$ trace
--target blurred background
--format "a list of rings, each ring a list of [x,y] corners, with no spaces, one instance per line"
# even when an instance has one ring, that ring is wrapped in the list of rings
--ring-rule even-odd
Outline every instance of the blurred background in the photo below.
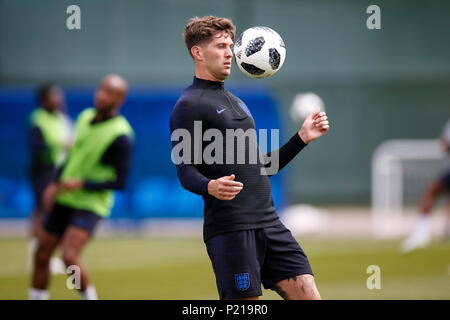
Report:
[[[130,93],[122,111],[133,127],[136,135],[131,174],[126,191],[118,193],[111,218],[102,225],[99,241],[87,249],[86,258],[97,282],[100,298],[187,299],[217,298],[212,270],[201,240],[202,198],[184,190],[177,180],[175,167],[170,160],[169,115],[182,90],[191,83],[195,68],[183,42],[182,33],[190,17],[211,15],[231,18],[239,34],[249,27],[263,25],[275,29],[283,38],[288,52],[282,70],[271,78],[260,80],[248,78],[234,66],[226,87],[248,104],[259,129],[280,128],[281,144],[300,129],[301,124],[291,117],[291,108],[297,93],[315,92],[323,101],[332,126],[328,134],[308,147],[278,175],[271,178],[276,206],[283,219],[296,235],[311,259],[318,276],[317,282],[324,298],[450,298],[450,248],[448,243],[438,243],[424,251],[430,265],[405,272],[398,266],[423,261],[420,255],[401,256],[397,249],[399,238],[408,232],[414,221],[420,194],[428,182],[443,170],[446,160],[435,144],[450,116],[450,1],[376,1],[381,10],[381,30],[369,30],[366,26],[368,1],[343,0],[339,1],[258,0],[240,1],[169,0],[91,1],[42,0],[38,1],[0,0],[0,237],[0,254],[10,259],[0,259],[0,298],[26,298],[28,275],[24,261],[28,220],[34,204],[29,179],[29,115],[38,105],[35,89],[43,83],[57,83],[65,90],[68,114],[74,119],[81,110],[92,106],[94,90],[104,75],[114,72],[124,77],[130,84]],[[375,169],[376,149],[392,139],[403,145],[424,139],[431,151],[416,152],[397,161],[408,174],[394,179]],[[365,285],[367,265],[384,263],[388,280],[384,290],[368,290]],[[197,274],[176,283],[159,276],[163,272],[179,272],[178,266],[185,271],[203,268],[206,279]],[[81,30],[68,30],[66,9],[73,3],[81,8]],[[102,261],[96,253],[109,251],[133,255],[125,261]],[[438,235],[446,210],[446,202],[441,200],[437,206],[433,227]],[[127,295],[107,281],[113,270],[122,270],[113,276],[132,286]],[[413,294],[409,287],[413,281],[434,289]],[[165,290],[146,291],[137,285],[146,276],[148,283]],[[55,297],[74,298],[68,290],[54,287]],[[395,199],[380,199],[377,193],[394,188]],[[353,260],[354,267],[339,265],[329,268],[337,260]],[[195,283],[205,283],[198,293],[191,288]],[[379,152],[390,157],[394,151],[385,149]],[[387,181],[375,185],[373,181],[384,177]],[[372,250],[384,253],[377,259]],[[375,229],[376,220],[386,222]],[[353,237],[360,237],[359,245],[354,244]],[[130,275],[137,268],[142,274]],[[179,242],[181,235],[190,239]],[[276,298],[270,291],[266,297]]]

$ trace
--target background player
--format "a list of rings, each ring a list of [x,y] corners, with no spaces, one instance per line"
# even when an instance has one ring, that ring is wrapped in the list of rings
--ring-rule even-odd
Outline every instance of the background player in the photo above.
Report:
[[[183,151],[183,162],[177,165],[178,176],[184,188],[192,192],[202,195],[204,200],[204,239],[215,273],[220,299],[257,299],[261,294],[261,283],[267,288],[275,290],[285,299],[320,299],[307,257],[292,235],[279,220],[273,204],[269,177],[260,173],[264,166],[261,162],[250,164],[247,159],[245,164],[237,164],[236,158],[240,152],[246,152],[255,147],[251,142],[234,147],[231,163],[195,164],[196,141],[192,141],[191,157],[186,156]],[[229,19],[210,16],[191,19],[185,29],[184,36],[187,47],[194,61],[196,73],[193,84],[184,91],[174,107],[170,120],[171,133],[178,129],[187,130],[194,137],[194,121],[201,121],[203,130],[214,129],[218,130],[225,136],[228,129],[247,131],[255,128],[255,123],[245,103],[224,88],[224,80],[230,75],[235,27]],[[305,120],[301,130],[279,149],[270,155],[278,155],[280,170],[310,142],[324,135],[329,127],[326,115],[318,109]],[[225,143],[224,152],[222,160],[231,156]],[[172,138],[174,149],[178,149],[176,139]],[[200,149],[202,156],[204,150]]]
[[[49,281],[48,266],[51,254],[61,242],[64,263],[68,266],[75,265],[80,268],[81,276],[81,286],[80,291],[82,299],[97,299],[97,294],[94,286],[90,284],[86,269],[80,262],[79,257],[84,247],[90,238],[99,220],[108,216],[113,202],[112,190],[124,189],[131,162],[131,155],[133,131],[127,120],[118,113],[127,93],[127,82],[118,75],[108,75],[103,80],[95,95],[95,109],[86,109],[79,116],[76,123],[76,139],[67,162],[64,167],[57,181],[49,185],[44,192],[44,208],[52,208],[43,225],[45,230],[40,235],[38,248],[35,257],[35,265],[32,282],[32,287],[29,294],[30,299],[47,299],[49,295],[46,289]]]
[[[442,176],[431,182],[423,192],[420,207],[420,216],[411,235],[402,243],[402,250],[405,252],[409,252],[418,248],[424,247],[431,242],[431,232],[430,228],[432,208],[439,197],[440,196],[446,193],[450,190],[450,169],[448,169]],[[450,153],[450,120],[448,120],[445,126],[440,140],[443,148],[448,156]],[[447,213],[446,225],[444,227],[444,237],[450,237],[450,209]]]
[[[32,263],[32,258],[37,246],[37,240],[42,230],[42,219],[43,215],[42,198],[43,191],[54,178],[57,171],[64,161],[72,144],[72,123],[69,117],[65,113],[65,99],[63,90],[58,86],[50,84],[40,87],[37,94],[39,106],[30,116],[30,151],[31,157],[30,178],[34,196],[35,206],[31,218],[31,238],[29,246],[29,267]],[[65,273],[64,263],[58,257],[52,257],[50,266],[52,273]]]

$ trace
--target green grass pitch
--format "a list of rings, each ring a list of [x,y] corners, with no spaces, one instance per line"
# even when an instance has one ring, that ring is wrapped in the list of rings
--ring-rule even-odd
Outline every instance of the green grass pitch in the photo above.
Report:
[[[400,242],[396,241],[316,239],[298,239],[310,260],[319,290],[324,299],[450,299],[450,242],[437,242],[426,248],[404,255],[399,252]],[[82,260],[87,267],[101,299],[218,299],[213,271],[203,243],[201,239],[162,239],[147,237],[119,237],[117,238],[99,238],[90,242],[83,255]],[[0,299],[26,299],[31,275],[26,267],[27,239],[0,239]],[[50,291],[52,299],[79,299],[75,292],[66,288],[66,277],[62,275],[52,277]],[[381,289],[369,290],[366,286],[367,279],[370,275],[365,272],[369,265],[378,265],[381,270]],[[276,293],[270,290],[263,290],[262,299],[281,299]]]

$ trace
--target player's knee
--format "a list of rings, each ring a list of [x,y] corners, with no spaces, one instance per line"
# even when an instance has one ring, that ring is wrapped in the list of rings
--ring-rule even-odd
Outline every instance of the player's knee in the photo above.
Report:
[[[65,249],[67,250],[63,250],[62,258],[66,266],[74,265],[77,264],[78,258],[78,256],[73,250],[69,249]]]
[[[52,254],[52,250],[49,248],[45,246],[39,245],[35,253],[35,263],[40,266],[48,264]]]

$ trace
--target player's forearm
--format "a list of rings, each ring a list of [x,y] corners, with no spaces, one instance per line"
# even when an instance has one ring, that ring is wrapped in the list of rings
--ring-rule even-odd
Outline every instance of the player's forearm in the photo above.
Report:
[[[211,180],[209,179],[199,172],[197,168],[191,165],[182,165],[177,168],[178,173],[178,177],[180,181],[182,186],[187,190],[196,194],[203,195],[208,194],[208,184]]]
[[[267,154],[265,157],[269,157],[273,159],[274,157],[278,157],[279,166],[278,167],[278,171],[284,168],[295,156],[307,145],[300,137],[297,132],[295,135],[290,138],[288,142],[285,143],[282,147]],[[265,166],[267,167],[270,166],[270,163]]]
[[[120,178],[113,180],[102,182],[98,182],[85,180],[73,179],[65,180],[56,184],[62,189],[60,190],[66,190],[66,191],[82,189],[87,190],[97,191],[108,190],[124,190],[126,185],[126,181],[125,177],[120,177]]]
[[[126,182],[125,181],[113,180],[114,181],[109,181],[101,183],[98,183],[90,181],[85,181],[83,185],[83,189],[90,190],[100,191],[103,190],[124,190],[126,186]]]
[[[98,182],[86,180],[83,184],[83,188],[89,190],[98,190],[96,191],[105,190],[124,190],[126,186],[127,178],[128,177],[130,168],[129,161],[124,161],[124,159],[118,159],[116,164],[114,165],[116,169],[116,178],[113,180],[102,182]]]

